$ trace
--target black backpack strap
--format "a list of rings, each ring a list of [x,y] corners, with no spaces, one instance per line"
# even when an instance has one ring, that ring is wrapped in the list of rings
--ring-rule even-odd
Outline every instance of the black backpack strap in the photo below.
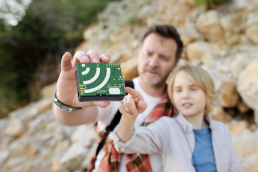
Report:
[[[99,144],[96,151],[96,158],[99,152],[102,148],[104,145],[106,141],[107,137],[111,131],[113,131],[116,126],[117,126],[120,121],[122,115],[119,110],[118,110],[111,122],[109,126],[106,127],[106,131],[105,135],[104,135],[102,140]],[[125,87],[129,87],[134,88],[134,83],[131,81],[126,81],[125,83]],[[127,96],[127,93],[126,94]]]

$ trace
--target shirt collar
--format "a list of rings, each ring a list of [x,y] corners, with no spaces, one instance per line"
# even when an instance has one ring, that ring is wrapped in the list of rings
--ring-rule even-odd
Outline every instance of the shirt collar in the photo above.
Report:
[[[189,132],[193,132],[193,125],[188,121],[187,120],[183,115],[184,114],[180,113],[175,117],[179,124],[180,124],[184,131]],[[209,123],[209,126],[212,130],[215,129],[214,124],[214,122],[210,116],[205,116],[206,121]]]

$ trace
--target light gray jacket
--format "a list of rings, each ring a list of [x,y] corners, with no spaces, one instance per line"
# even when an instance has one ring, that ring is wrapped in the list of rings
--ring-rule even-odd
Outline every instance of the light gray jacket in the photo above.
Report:
[[[192,164],[192,154],[194,149],[195,143],[195,139],[192,124],[186,120],[182,114],[178,114],[177,116],[172,118],[168,117],[162,117],[158,120],[146,127],[136,127],[133,135],[130,140],[125,143],[121,142],[118,137],[115,131],[109,136],[113,138],[117,151],[125,153],[131,153],[154,154],[161,153],[162,157],[163,167],[163,172],[196,172]],[[227,126],[221,122],[212,120],[211,117],[206,117],[207,120],[212,131],[212,139],[213,147],[217,170],[217,172],[242,172],[242,168],[239,161],[231,141],[231,137],[230,132]],[[186,139],[187,137],[190,147],[189,147]],[[186,135],[186,138],[183,132],[184,131]]]

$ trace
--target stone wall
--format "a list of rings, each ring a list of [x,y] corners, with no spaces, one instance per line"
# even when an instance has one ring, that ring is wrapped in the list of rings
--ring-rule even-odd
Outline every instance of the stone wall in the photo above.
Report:
[[[84,33],[84,41],[76,49],[86,51],[93,49],[99,52],[111,55],[112,61],[121,63],[124,80],[129,80],[138,75],[137,70],[137,49],[139,45],[139,39],[148,26],[155,24],[170,24],[175,26],[178,30],[184,43],[184,52],[178,65],[190,64],[200,66],[208,72],[214,80],[219,99],[218,106],[210,114],[214,119],[222,121],[228,125],[232,134],[232,141],[236,149],[239,158],[245,172],[258,172],[258,132],[256,123],[258,122],[258,17],[258,0],[234,0],[230,3],[209,11],[194,6],[194,0],[162,0],[158,1],[152,0],[124,0],[120,2],[112,2],[99,16],[99,22],[87,27]],[[51,108],[52,104],[52,96],[56,88],[56,83],[42,89],[42,99],[32,103],[11,113],[8,118],[0,120],[0,172],[13,171],[66,171],[81,170],[87,167],[90,159],[95,153],[97,136],[92,126],[67,127],[56,122],[53,116]]]

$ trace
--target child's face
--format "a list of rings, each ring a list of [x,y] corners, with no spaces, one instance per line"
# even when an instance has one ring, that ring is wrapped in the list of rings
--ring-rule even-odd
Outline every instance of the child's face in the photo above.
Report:
[[[190,117],[198,115],[204,116],[204,113],[206,102],[206,98],[205,94],[202,90],[193,80],[190,76],[183,71],[181,71],[176,75],[173,88],[173,99],[177,110],[187,117]]]

